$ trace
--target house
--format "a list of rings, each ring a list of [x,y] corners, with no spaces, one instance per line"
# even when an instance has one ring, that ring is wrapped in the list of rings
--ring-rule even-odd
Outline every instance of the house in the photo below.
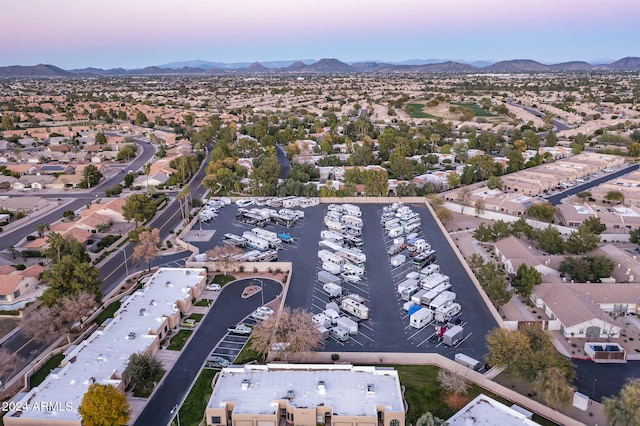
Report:
[[[96,212],[92,213],[92,214],[82,217],[76,222],[72,222],[75,226],[77,228],[93,233],[100,232],[101,227],[109,227],[112,223],[111,218]]]
[[[223,368],[215,381],[212,393],[205,410],[206,424],[210,426],[235,425],[265,425],[276,426],[286,420],[286,424],[291,426],[320,424],[348,426],[376,425],[383,426],[399,426],[405,423],[404,402],[397,371],[390,369],[381,369],[371,366],[359,366],[331,364],[268,364],[264,365],[248,365]]]
[[[38,279],[33,277],[28,277],[21,274],[14,274],[0,275],[0,304],[14,302],[17,298],[31,290],[38,283]]]
[[[57,177],[51,186],[53,189],[64,190],[64,189],[77,188],[80,183],[84,181],[84,175],[73,174],[71,175],[61,175]]]
[[[49,203],[46,199],[39,197],[32,196],[18,197],[9,197],[5,196],[0,198],[0,209],[2,209],[17,213],[19,212],[28,213],[36,211],[47,206]]]
[[[93,204],[87,209],[83,209],[80,213],[81,218],[97,213],[105,217],[109,218],[112,223],[125,223],[128,221],[123,216],[123,207],[126,203],[126,198],[116,198],[104,203],[97,203]]]
[[[47,188],[50,188],[54,181],[56,177],[48,175],[23,175],[12,185],[12,189],[17,190],[23,191],[34,190],[39,190]]]
[[[531,252],[524,244],[521,240],[513,236],[511,236],[504,239],[497,241],[494,245],[495,252],[498,258],[503,264],[507,272],[512,275],[516,274],[519,267],[523,263],[529,267],[533,267],[541,273],[548,273],[549,271]]]
[[[592,292],[597,291],[601,295],[596,299],[608,298],[608,303],[602,305],[613,306],[624,304],[627,310],[630,303],[625,303],[621,300],[629,298],[629,292],[634,293],[632,305],[637,309],[637,305],[640,298],[640,285],[634,285],[624,292],[624,296],[613,294],[611,284],[586,284],[544,283],[535,287],[530,297],[531,301],[539,308],[543,309],[546,314],[553,320],[557,321],[558,328],[566,338],[572,337],[592,339],[599,338],[609,339],[619,337],[622,329],[621,322],[613,318],[594,300]],[[618,288],[623,285],[628,286],[630,284],[619,284]],[[615,301],[620,299],[620,303]],[[552,325],[548,325],[551,330]]]
[[[158,172],[151,175],[142,175],[137,177],[134,181],[132,185],[133,186],[149,187],[163,185],[169,180],[170,176],[163,172]]]

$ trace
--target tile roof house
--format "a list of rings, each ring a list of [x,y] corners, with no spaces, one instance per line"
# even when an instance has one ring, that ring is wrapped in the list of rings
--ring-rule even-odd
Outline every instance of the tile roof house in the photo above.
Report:
[[[608,288],[609,284],[542,284],[535,287],[530,298],[535,305],[540,308],[553,320],[560,321],[560,330],[565,337],[572,337],[592,339],[597,338],[618,338],[623,325],[617,320],[612,318],[591,296],[590,292],[596,290],[594,286],[598,286],[603,291],[609,292],[614,289]],[[634,308],[640,298],[640,286],[635,285],[636,296],[633,302]],[[621,295],[620,302],[624,302]],[[614,293],[609,296],[616,296]],[[611,297],[612,302],[615,297]]]
[[[32,189],[39,190],[52,187],[52,185],[55,180],[55,176],[45,175],[23,175],[12,185],[12,189],[17,190],[23,191]]]
[[[515,275],[520,265],[523,263],[529,267],[537,268],[538,272],[545,273],[546,271],[543,264],[527,249],[522,241],[514,236],[511,236],[504,239],[497,241],[494,245],[495,252],[499,260],[504,264],[506,271],[510,274]]]
[[[38,279],[33,277],[12,273],[14,274],[0,275],[0,304],[14,302],[17,298],[31,290],[38,283]]]
[[[70,175],[61,175],[50,185],[54,189],[62,189],[77,188],[80,183],[84,180],[84,176],[77,174]]]

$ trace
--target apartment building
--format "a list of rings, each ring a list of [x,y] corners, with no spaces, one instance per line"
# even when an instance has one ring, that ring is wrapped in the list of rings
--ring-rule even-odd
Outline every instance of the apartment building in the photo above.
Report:
[[[371,366],[291,364],[270,364],[266,365],[250,365],[224,368],[214,379],[212,395],[207,405],[205,414],[207,425],[258,426],[274,426],[284,424],[288,426],[303,425],[364,426],[399,426],[405,424],[405,409],[397,371],[390,368],[382,368]]]

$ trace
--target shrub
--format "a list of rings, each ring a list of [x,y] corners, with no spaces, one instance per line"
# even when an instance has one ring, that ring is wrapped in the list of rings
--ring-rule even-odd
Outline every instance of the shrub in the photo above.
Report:
[[[69,220],[73,219],[75,217],[75,213],[74,212],[70,210],[67,210],[63,212],[63,217]]]
[[[28,241],[32,241],[36,240],[37,237],[33,235],[27,235],[26,240]]]
[[[40,251],[36,250],[23,250],[21,253],[22,257],[27,258],[43,257],[42,253]]]
[[[26,266],[23,264],[17,264],[13,266],[17,269],[15,270],[17,270],[21,271],[26,269]]]
[[[335,362],[336,361],[338,361],[340,357],[339,354],[335,353],[334,352],[331,356],[331,360]]]

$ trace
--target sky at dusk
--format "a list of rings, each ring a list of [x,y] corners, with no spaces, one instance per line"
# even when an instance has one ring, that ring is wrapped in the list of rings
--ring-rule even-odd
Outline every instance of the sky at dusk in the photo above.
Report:
[[[116,67],[135,68],[196,59],[220,62],[241,62],[333,58],[348,62],[365,60],[398,61],[413,59],[448,59],[470,61],[486,60],[533,59],[547,64],[575,60],[615,60],[628,56],[640,56],[640,2],[636,0],[430,0],[318,0],[113,0],[98,2],[83,0],[24,0],[4,3],[0,39],[0,66],[50,64],[66,69],[90,67],[111,68]]]

